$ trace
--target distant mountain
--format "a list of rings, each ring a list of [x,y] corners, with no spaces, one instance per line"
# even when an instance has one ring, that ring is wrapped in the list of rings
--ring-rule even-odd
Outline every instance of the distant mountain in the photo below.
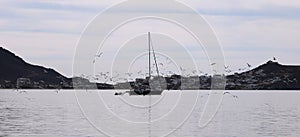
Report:
[[[134,82],[117,83],[116,85],[112,85],[103,83],[92,83],[87,79],[79,77],[70,78],[64,76],[52,69],[30,64],[26,62],[22,59],[11,52],[1,47],[0,48],[0,88],[17,88],[17,83],[26,84],[25,88],[40,88],[44,89],[55,88],[72,88],[73,82],[78,88],[87,89],[91,88],[106,89],[111,89],[115,88],[120,89],[128,89]],[[231,90],[300,90],[300,66],[283,65],[273,61],[269,61],[253,69],[245,72],[244,72],[226,76],[226,89]],[[175,90],[182,89],[186,90],[193,89],[210,89],[211,85],[212,76],[195,76],[185,77],[178,75],[173,75],[165,78],[167,84],[165,88]],[[182,83],[183,79],[185,82]]]
[[[251,70],[238,74],[237,73],[233,75],[227,76],[227,84],[226,88],[229,89],[253,90],[299,90],[300,88],[300,66],[282,65],[277,62],[271,61],[266,62],[268,63],[263,64],[256,68],[252,70]]]
[[[16,83],[18,78],[23,78],[30,79],[31,86],[42,86],[39,88],[54,88],[65,85],[66,86],[70,86],[71,79],[65,77],[54,70],[50,68],[46,68],[41,66],[33,65],[30,64],[26,62],[22,59],[11,52],[1,47],[0,48],[0,84],[8,88],[15,88]]]

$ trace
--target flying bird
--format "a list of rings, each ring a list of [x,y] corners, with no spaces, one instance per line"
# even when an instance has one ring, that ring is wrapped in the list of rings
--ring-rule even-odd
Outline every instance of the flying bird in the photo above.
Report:
[[[216,65],[216,63],[211,63],[211,66]]]
[[[192,73],[195,74],[197,73],[197,70],[193,70]]]
[[[138,74],[141,74],[142,72],[142,70],[138,71]]]
[[[174,75],[172,74],[176,74],[174,72],[170,71],[168,71],[168,73]]]
[[[223,95],[228,94],[235,98],[238,98],[238,96],[234,95],[229,92],[224,92]]]
[[[225,70],[225,72],[230,73],[233,71],[231,70]]]
[[[167,64],[171,64],[173,62],[168,58],[166,58],[166,60]]]
[[[100,56],[104,53],[102,52],[100,53],[95,55],[95,57],[102,57]]]
[[[103,52],[100,53],[95,55],[96,58],[100,58],[103,53]],[[96,60],[94,57],[93,62],[94,65],[96,61]]]
[[[18,92],[21,93],[19,94],[26,93],[27,95],[27,91],[23,90],[22,90]]]
[[[185,71],[185,69],[180,66],[180,70],[183,71]]]
[[[131,77],[133,73],[124,73],[128,76]]]
[[[250,69],[251,65],[248,63],[247,64],[247,65]]]
[[[217,73],[217,70],[213,69],[213,72]]]

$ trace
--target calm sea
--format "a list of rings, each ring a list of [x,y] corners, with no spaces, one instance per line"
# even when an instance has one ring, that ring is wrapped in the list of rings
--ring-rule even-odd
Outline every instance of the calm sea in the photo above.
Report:
[[[82,137],[101,136],[151,137],[163,136],[188,137],[196,137],[200,136],[215,137],[260,137],[281,136],[295,137],[300,136],[300,91],[232,91],[231,94],[225,94],[219,107],[209,106],[212,104],[218,104],[218,101],[213,102],[209,102],[210,95],[213,94],[208,91],[167,91],[161,96],[114,96],[114,91],[80,91],[62,90],[57,92],[56,90],[28,90],[24,91],[4,90],[0,90],[0,136],[53,136]],[[201,119],[206,110],[217,111],[211,120],[207,119],[208,123],[203,126],[199,126]]]

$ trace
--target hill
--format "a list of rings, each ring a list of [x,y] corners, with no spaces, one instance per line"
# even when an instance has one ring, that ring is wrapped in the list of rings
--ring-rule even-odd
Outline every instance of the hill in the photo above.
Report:
[[[60,74],[56,71],[50,68],[46,68],[42,66],[33,65],[26,62],[21,58],[9,51],[1,47],[0,48],[0,88],[14,88],[18,87],[25,88],[34,88],[32,89],[40,88],[44,89],[55,88],[72,88],[73,82],[80,88],[84,89],[97,87],[99,89],[110,89],[117,88],[119,89],[130,88],[130,83],[117,83],[116,85],[112,85],[103,83],[92,83],[87,79],[78,77],[78,78],[68,78]],[[300,66],[283,65],[273,61],[269,61],[253,69],[245,72],[244,72],[226,76],[226,89],[231,90],[300,90]],[[165,88],[174,90],[185,89],[187,90],[192,89],[210,89],[211,85],[212,76],[197,76],[183,77],[179,75],[173,75],[165,78],[167,84]],[[185,82],[182,83],[183,78]]]
[[[26,87],[45,88],[55,88],[63,86],[67,86],[66,87],[70,86],[71,80],[72,79],[67,78],[56,71],[50,68],[46,68],[42,66],[33,65],[26,62],[24,60],[17,56],[13,53],[1,47],[0,48],[0,83],[3,87],[4,88],[15,88],[18,78],[30,79],[30,85],[26,85]]]
[[[300,90],[300,66],[296,66],[284,65],[278,63],[278,62],[269,61],[251,70],[226,76],[226,89],[229,90]],[[167,84],[166,89],[177,90],[197,90],[195,89],[207,90],[211,89],[211,81],[214,76],[205,75],[201,76],[197,76],[183,77],[179,75],[173,75],[165,78]],[[129,88],[128,83],[119,83],[114,87],[123,88]]]
[[[269,61],[259,66],[258,67],[248,71],[238,74],[227,76],[227,84],[226,88],[229,89],[253,90],[299,90],[300,88],[300,66],[283,65],[273,61]]]

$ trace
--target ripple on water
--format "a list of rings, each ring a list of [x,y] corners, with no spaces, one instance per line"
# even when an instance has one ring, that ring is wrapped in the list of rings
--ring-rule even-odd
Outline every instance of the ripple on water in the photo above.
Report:
[[[170,136],[200,136],[200,135],[212,137],[219,136],[292,136],[296,136],[300,129],[300,104],[300,100],[291,103],[291,96],[288,95],[272,96],[266,94],[238,93],[239,98],[235,100],[226,95],[221,107],[213,121],[207,127],[200,129],[198,126],[198,122],[206,102],[206,98],[201,98],[193,113],[186,123]],[[57,94],[52,91],[27,91],[27,94],[20,94],[13,92],[0,91],[0,136],[20,136],[24,135],[31,136],[102,136],[99,132],[92,127],[82,114],[72,92],[61,92]],[[117,111],[123,114],[128,113],[129,109],[117,108],[121,104],[112,104],[112,108],[121,109]],[[99,120],[112,120],[112,123],[116,123],[113,115],[105,117],[100,117]],[[163,127],[168,128],[176,127],[176,125],[171,125],[172,121],[166,121]],[[165,131],[165,129],[156,128],[152,133]],[[300,94],[292,95],[295,98],[300,97]],[[114,96],[107,96],[107,99],[116,97]],[[128,128],[128,132],[136,130]],[[178,118],[174,116],[173,121]],[[134,110],[129,113],[136,113]],[[165,108],[166,111],[171,108]],[[109,127],[114,125],[105,125]],[[140,129],[145,131],[148,129]],[[281,104],[288,104],[286,105],[279,105]],[[120,129],[114,129],[117,131]]]

